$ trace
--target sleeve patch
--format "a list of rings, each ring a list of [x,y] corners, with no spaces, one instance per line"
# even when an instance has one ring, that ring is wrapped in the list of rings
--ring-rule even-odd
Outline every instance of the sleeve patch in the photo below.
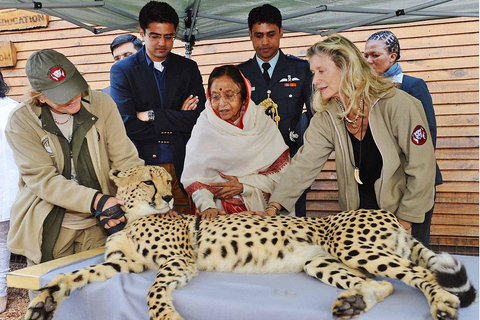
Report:
[[[417,125],[413,131],[411,137],[412,142],[416,145],[423,145],[427,140],[427,133],[423,126],[419,125]]]

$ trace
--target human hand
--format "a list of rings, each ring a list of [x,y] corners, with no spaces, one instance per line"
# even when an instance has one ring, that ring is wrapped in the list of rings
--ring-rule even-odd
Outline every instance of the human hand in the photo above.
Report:
[[[201,212],[201,219],[203,220],[207,220],[212,221],[219,215],[224,215],[226,214],[225,211],[215,208],[209,208]]]
[[[172,209],[167,212],[160,215],[162,216],[160,217],[164,218],[166,217],[170,219],[177,219],[181,218],[181,215],[177,212],[174,210]]]
[[[282,207],[279,203],[273,202],[271,203],[269,203],[264,212],[264,215],[267,216],[272,216],[277,215],[278,211],[279,213]],[[274,207],[276,208],[273,208]]]
[[[188,110],[195,110],[199,101],[199,100],[198,96],[196,96],[190,95],[184,102],[182,106],[181,110],[185,111]]]
[[[125,216],[123,216],[118,219],[110,218],[107,216],[103,215],[99,215],[98,219],[101,221],[104,219],[109,218],[109,219],[104,226],[105,229],[113,228],[114,227],[121,223],[123,223],[126,221]],[[122,206],[124,206],[124,201],[118,199],[112,196],[113,197],[109,197],[105,203],[102,208],[96,208],[102,211],[104,211],[118,204]],[[98,194],[95,201],[95,207],[97,206],[98,202],[98,201],[102,195],[103,194]]]
[[[407,233],[412,234],[412,223],[399,218],[397,218],[399,222],[407,232]]]
[[[218,191],[214,192],[214,197],[220,199],[224,199],[231,198],[242,193],[243,191],[243,185],[239,182],[237,177],[233,176],[225,175],[220,172],[219,175],[223,178],[228,180],[225,182],[213,183],[209,185],[215,188],[218,188]]]
[[[137,118],[142,121],[147,122],[149,121],[148,116],[148,111],[144,111],[140,112],[136,112]]]

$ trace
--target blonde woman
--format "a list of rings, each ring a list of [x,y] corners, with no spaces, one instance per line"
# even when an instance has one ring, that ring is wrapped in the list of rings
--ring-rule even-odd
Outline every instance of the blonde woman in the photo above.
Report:
[[[411,230],[412,223],[421,223],[424,219],[424,214],[432,207],[434,199],[435,155],[426,118],[420,102],[394,86],[390,80],[377,76],[367,63],[362,54],[351,41],[339,35],[333,35],[328,38],[311,46],[307,52],[315,90],[312,104],[317,112],[313,118],[305,134],[304,145],[292,160],[290,166],[272,195],[265,214],[273,215],[283,207],[288,210],[292,208],[297,198],[315,180],[331,153],[335,151],[335,160],[339,193],[339,203],[342,210],[347,210],[363,208],[370,209],[380,208],[394,212],[406,230]]]

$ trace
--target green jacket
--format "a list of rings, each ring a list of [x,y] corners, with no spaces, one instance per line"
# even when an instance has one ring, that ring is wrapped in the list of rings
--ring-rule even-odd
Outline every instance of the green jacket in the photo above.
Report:
[[[409,222],[420,223],[424,221],[424,214],[432,208],[434,200],[435,160],[433,144],[428,141],[431,137],[423,108],[419,100],[396,88],[395,87],[370,107],[369,124],[373,137],[382,157],[383,165],[380,178],[374,184],[377,201],[381,208],[395,213],[398,217]],[[338,200],[342,210],[358,209],[360,202],[357,183],[354,178],[354,168],[349,160],[354,158],[350,139],[337,106],[331,103],[324,112],[317,112],[312,119],[304,137],[304,145],[292,160],[290,167],[284,175],[271,196],[270,202],[278,202],[289,211],[293,209],[295,202],[305,189],[309,187],[321,171],[330,155],[335,151],[335,161],[338,186]],[[417,127],[421,125],[427,134],[427,140],[422,144],[415,143],[412,135]]]
[[[54,124],[50,113],[46,107],[39,107],[23,103],[11,114],[6,130],[7,139],[14,153],[15,160],[20,172],[19,192],[11,210],[10,230],[8,237],[8,247],[11,252],[23,255],[36,263],[50,259],[53,248],[59,232],[65,209],[77,212],[90,212],[90,207],[96,191],[100,189],[102,193],[115,195],[116,191],[114,184],[109,178],[109,170],[114,169],[122,170],[145,163],[138,156],[136,149],[126,134],[123,123],[113,100],[107,94],[89,90],[88,95],[82,98],[82,108],[74,117],[74,131],[71,147]],[[72,153],[79,183],[70,180],[70,147]]]

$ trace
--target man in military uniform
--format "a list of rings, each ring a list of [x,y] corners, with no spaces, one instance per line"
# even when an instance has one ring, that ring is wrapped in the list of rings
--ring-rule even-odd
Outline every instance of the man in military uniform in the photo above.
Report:
[[[286,55],[279,49],[280,41],[283,35],[282,18],[280,11],[272,5],[266,4],[251,10],[248,17],[249,35],[256,53],[254,57],[238,66],[244,75],[252,83],[252,90],[251,99],[257,104],[264,106],[267,115],[271,116],[276,123],[286,143],[290,148],[290,154],[292,158],[303,143],[303,134],[312,116],[310,105],[311,85],[312,81],[308,61],[290,55]],[[306,216],[306,191],[297,201],[295,209],[297,216]]]

